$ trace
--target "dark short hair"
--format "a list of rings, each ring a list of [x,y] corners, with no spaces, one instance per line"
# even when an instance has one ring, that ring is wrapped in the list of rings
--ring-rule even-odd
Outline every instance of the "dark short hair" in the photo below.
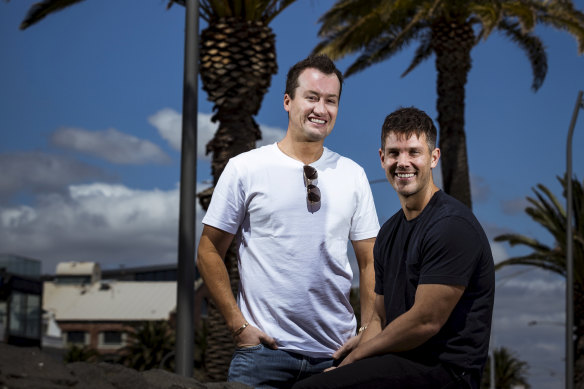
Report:
[[[333,61],[325,54],[313,54],[292,66],[288,71],[286,85],[285,93],[289,95],[292,100],[295,96],[295,89],[299,86],[298,79],[301,73],[308,68],[314,68],[327,75],[335,74],[339,80],[340,84],[339,93],[339,100],[341,95],[343,80],[343,75],[336,67]]]
[[[431,152],[436,148],[437,130],[432,120],[425,112],[414,107],[409,107],[405,108],[401,107],[396,110],[387,116],[382,126],[381,139],[381,147],[384,151],[387,136],[392,132],[398,135],[405,135],[407,140],[414,133],[419,139],[423,133],[426,137],[428,146]]]

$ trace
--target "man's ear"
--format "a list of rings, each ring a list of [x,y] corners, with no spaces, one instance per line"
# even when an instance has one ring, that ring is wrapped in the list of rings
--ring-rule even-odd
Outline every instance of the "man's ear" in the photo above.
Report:
[[[432,160],[431,164],[431,168],[435,168],[437,166],[441,153],[440,149],[439,148],[435,148],[432,152],[432,157],[431,155]]]
[[[286,93],[284,96],[283,102],[284,108],[288,113],[290,109],[291,108],[289,108],[291,100],[290,96]]]

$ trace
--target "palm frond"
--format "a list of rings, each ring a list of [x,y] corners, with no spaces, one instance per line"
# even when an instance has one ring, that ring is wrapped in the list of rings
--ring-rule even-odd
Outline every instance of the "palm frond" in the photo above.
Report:
[[[550,247],[533,238],[519,234],[504,234],[496,237],[495,241],[508,243],[512,246],[521,245],[534,250],[526,255],[510,258],[499,263],[494,267],[498,270],[503,267],[511,265],[524,265],[538,267],[565,276],[566,272],[566,232],[567,214],[562,204],[554,194],[544,185],[538,184],[533,190],[535,198],[527,197],[531,205],[524,210],[532,219],[546,229],[554,237],[554,247]],[[573,238],[575,243],[573,252],[574,270],[574,279],[576,284],[584,285],[584,234],[582,221],[584,217],[582,213],[584,202],[583,189],[584,185],[572,178],[574,212],[573,219],[575,225]],[[558,177],[558,181],[562,184],[564,197],[566,197],[567,179]]]
[[[375,51],[371,47],[381,47],[380,42],[386,43],[394,40],[397,44],[401,39],[400,34],[408,36],[410,32],[412,20],[424,9],[418,6],[419,1],[403,0],[390,2],[386,1],[346,0],[341,0],[318,20],[323,23],[318,35],[323,39],[312,51],[324,53],[335,59],[341,58],[348,54],[363,50],[369,52]],[[364,57],[368,57],[365,52]]]
[[[375,40],[373,43],[369,45],[363,54],[357,58],[355,62],[349,66],[345,73],[347,77],[360,71],[374,64],[382,61],[396,54],[409,45],[411,41],[416,39],[420,30],[424,30],[422,26],[419,25],[415,28],[410,30],[408,36],[400,35],[401,39],[398,41],[390,34]]]
[[[263,16],[265,23],[268,24],[285,9],[297,0],[270,0],[267,5],[264,9]]]
[[[474,3],[469,6],[470,10],[476,19],[480,20],[481,31],[479,35],[480,35],[481,39],[485,40],[489,37],[491,33],[497,26],[502,18],[503,12],[501,5],[498,2],[490,3]]]
[[[514,1],[510,2],[504,2],[502,5],[502,9],[505,17],[512,18],[517,18],[522,30],[522,32],[527,33],[533,31],[537,21],[536,16],[536,8],[531,2],[519,1]]]
[[[318,22],[323,24],[322,25],[318,33],[319,37],[327,37],[330,33],[334,34],[339,31],[339,26],[344,26],[349,25],[353,21],[359,20],[375,11],[377,4],[367,0],[340,0],[329,10],[319,18]]]
[[[50,14],[61,10],[77,3],[78,3],[84,0],[46,0],[39,2],[32,5],[24,19],[21,23],[19,27],[22,31],[23,30],[38,22]]]
[[[535,92],[540,88],[544,81],[546,76],[548,67],[547,62],[547,57],[544,46],[540,39],[536,36],[529,33],[524,32],[521,28],[518,23],[509,22],[506,18],[499,23],[498,28],[502,32],[525,52],[531,64],[533,76],[532,88]]]
[[[495,270],[499,270],[504,267],[512,265],[518,265],[531,266],[550,271],[562,276],[566,275],[565,259],[562,257],[550,256],[543,254],[532,253],[528,255],[509,258],[495,265]]]
[[[561,30],[569,32],[576,39],[578,46],[578,54],[580,55],[584,53],[584,13],[574,8],[572,1],[554,1],[550,2],[539,3],[537,9],[537,21]]]
[[[357,20],[348,22],[347,26],[341,26],[335,31],[329,31],[323,41],[314,48],[313,52],[325,53],[333,59],[339,59],[350,53],[364,49],[374,40],[379,39],[378,37],[388,35],[385,31],[387,28],[383,23],[378,13],[370,13],[367,17]]]
[[[527,246],[531,248],[536,251],[544,252],[548,252],[552,250],[550,247],[544,244],[533,238],[524,235],[511,233],[509,234],[503,234],[496,237],[494,241],[500,242],[505,241],[512,246],[521,245]]]
[[[414,57],[412,61],[406,70],[402,73],[401,77],[404,77],[412,71],[416,67],[425,60],[429,58],[433,52],[432,47],[431,32],[427,31],[420,35],[420,44],[416,50]]]

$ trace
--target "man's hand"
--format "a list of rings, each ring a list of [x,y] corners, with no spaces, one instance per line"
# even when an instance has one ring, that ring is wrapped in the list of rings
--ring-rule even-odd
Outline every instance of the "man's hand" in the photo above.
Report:
[[[324,370],[324,372],[332,371],[338,367],[341,367],[349,364],[355,361],[355,360],[353,357],[354,353],[349,352],[349,353],[341,362],[338,366],[332,366]],[[359,336],[357,336],[353,338],[357,338]],[[350,339],[347,343],[350,341],[351,341]],[[334,354],[333,357],[334,359]]]
[[[235,342],[237,347],[246,347],[255,346],[261,343],[271,349],[277,349],[277,345],[275,340],[271,337],[256,327],[249,325],[238,335],[233,338]]]
[[[342,358],[346,356],[348,354],[355,348],[356,348],[359,343],[361,338],[361,334],[357,334],[359,335],[354,336],[349,339],[332,355],[333,359],[337,360]]]

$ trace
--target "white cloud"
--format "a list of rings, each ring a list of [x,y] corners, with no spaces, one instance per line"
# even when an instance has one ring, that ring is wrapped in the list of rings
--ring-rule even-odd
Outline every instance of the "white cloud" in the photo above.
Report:
[[[0,182],[0,200],[9,198],[15,194],[22,191],[35,193],[61,191],[66,188],[68,184],[86,182],[91,179],[102,179],[107,178],[107,174],[100,169],[79,161],[65,157],[41,152],[15,152],[11,153],[0,154],[0,166],[2,166],[2,178]]]
[[[182,125],[182,114],[170,108],[164,108],[148,118],[149,123],[153,125],[158,131],[161,137],[166,140],[171,147],[178,151],[181,151]],[[203,113],[199,113],[197,121],[197,155],[200,160],[210,160],[212,155],[206,155],[206,145],[213,137],[218,127],[218,123],[211,122],[212,114]],[[260,124],[260,128],[262,132],[262,139],[257,143],[257,147],[264,145],[273,143],[282,139],[285,135],[285,131],[276,127],[265,126]]]
[[[515,199],[505,200],[501,201],[501,208],[504,213],[510,215],[522,214],[527,206],[531,205],[525,197],[513,198]]]
[[[260,128],[262,133],[262,139],[257,143],[257,147],[274,143],[283,139],[286,133],[286,131],[282,129],[275,127],[265,126],[260,124]]]
[[[181,151],[181,139],[182,115],[171,108],[165,108],[147,118],[150,124],[157,128],[159,135],[168,142],[171,147],[177,151]]]
[[[483,202],[487,201],[490,194],[490,187],[484,177],[474,175],[470,173],[471,188],[472,200],[475,202]]]
[[[53,194],[40,197],[36,205],[28,206],[0,207],[0,245],[2,251],[41,259],[44,273],[53,273],[59,261],[97,261],[104,267],[121,265],[136,266],[173,262],[177,261],[179,189],[166,190],[137,190],[121,185],[95,183],[87,185],[71,185],[66,195]],[[202,210],[197,202],[197,241],[201,231]]]
[[[500,262],[509,258],[509,255],[503,244],[497,242],[489,241],[493,257],[494,263],[497,264]]]
[[[148,163],[166,163],[171,160],[165,152],[157,145],[147,140],[141,139],[131,135],[126,134],[112,128],[102,131],[93,131],[77,128],[67,128],[63,127],[54,132],[51,137],[51,141],[56,145],[63,148],[85,153],[99,157],[113,163],[138,165]]]
[[[487,201],[490,194],[490,188],[487,182],[483,177],[474,175],[469,171],[470,177],[471,195],[471,199],[474,203],[478,203]],[[437,165],[432,171],[434,183],[440,188],[443,189],[443,179],[442,172],[441,161],[440,159]]]
[[[495,347],[505,346],[515,352],[518,358],[527,362],[530,366],[530,381],[538,381],[539,388],[557,388],[557,377],[564,374],[564,352],[565,330],[563,326],[565,322],[565,280],[560,276],[535,268],[519,266],[511,266],[497,271],[496,293],[492,334]]]

